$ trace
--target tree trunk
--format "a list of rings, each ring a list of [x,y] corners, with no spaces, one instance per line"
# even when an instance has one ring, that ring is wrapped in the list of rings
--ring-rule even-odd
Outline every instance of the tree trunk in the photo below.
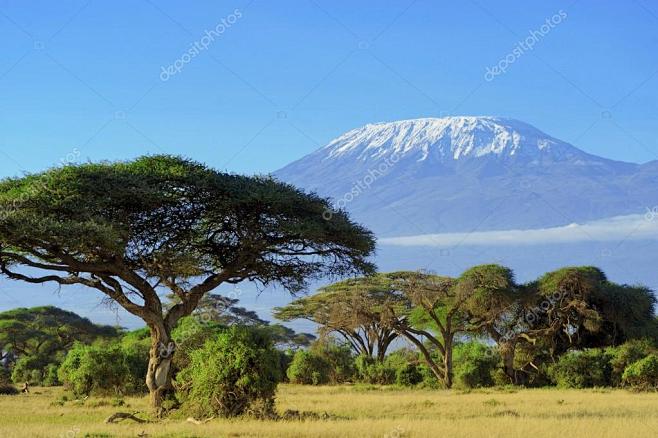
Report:
[[[150,401],[151,407],[155,410],[158,415],[162,415],[162,405],[167,396],[173,391],[172,380],[172,376],[173,372],[171,364],[175,350],[175,345],[171,339],[170,333],[163,324],[150,325],[151,335],[151,347],[149,353],[149,360],[146,378],[146,384],[150,394]]]
[[[421,352],[425,359],[426,363],[439,382],[444,382],[445,384],[444,378],[445,374],[438,366],[431,356],[431,354],[423,344],[420,340],[417,339],[413,336],[401,330],[400,334],[413,343]]]
[[[514,368],[515,346],[516,346],[514,342],[503,342],[499,344],[499,349],[503,363],[505,373],[513,384],[517,384],[516,372]]]
[[[443,358],[444,372],[444,383],[447,389],[451,389],[453,382],[453,340],[451,336],[447,336],[444,341],[444,347],[445,353]]]

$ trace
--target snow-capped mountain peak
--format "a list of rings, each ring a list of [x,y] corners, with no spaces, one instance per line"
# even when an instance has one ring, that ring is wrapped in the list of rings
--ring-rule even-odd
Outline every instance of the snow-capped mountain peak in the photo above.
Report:
[[[338,208],[347,208],[359,222],[366,224],[381,236],[391,236],[483,230],[546,228],[641,212],[658,203],[658,161],[642,165],[615,161],[589,154],[520,121],[495,117],[445,117],[370,124],[343,134],[324,147],[288,165],[275,173],[279,179],[333,199]]]
[[[468,157],[480,157],[488,155],[507,156],[523,155],[530,157],[547,154],[552,155],[562,155],[575,149],[569,145],[547,135],[530,125],[516,120],[494,117],[460,116],[462,117],[425,118],[382,123],[369,124],[350,131],[333,140],[324,148],[327,159],[354,155],[357,160],[367,161],[392,155],[405,156],[412,154],[419,162],[433,156],[442,161],[458,160]]]

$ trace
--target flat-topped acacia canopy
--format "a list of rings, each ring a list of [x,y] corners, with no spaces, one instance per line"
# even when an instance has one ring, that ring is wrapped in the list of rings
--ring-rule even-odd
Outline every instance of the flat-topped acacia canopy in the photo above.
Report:
[[[199,163],[178,157],[161,155],[141,157],[133,161],[93,163],[66,166],[19,178],[6,179],[0,182],[0,271],[11,279],[35,283],[54,282],[63,285],[80,284],[99,290],[127,310],[143,319],[151,330],[153,341],[147,381],[156,408],[170,387],[170,357],[158,357],[158,346],[169,343],[171,330],[179,319],[191,313],[203,295],[222,284],[251,280],[263,285],[278,284],[293,292],[304,289],[309,279],[325,275],[338,276],[373,272],[374,266],[367,260],[376,247],[372,233],[351,221],[345,212],[339,211],[326,220],[322,213],[331,208],[328,200],[267,177],[251,177],[218,172]],[[166,312],[157,293],[158,288],[167,288],[181,299]]]

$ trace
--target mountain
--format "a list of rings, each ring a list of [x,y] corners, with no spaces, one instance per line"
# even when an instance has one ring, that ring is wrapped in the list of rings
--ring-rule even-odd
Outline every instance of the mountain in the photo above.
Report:
[[[658,203],[658,162],[639,164],[615,161],[589,154],[524,122],[501,117],[448,117],[418,119],[366,125],[343,134],[322,148],[273,173],[279,179],[332,198],[337,208],[345,208],[358,221],[369,227],[380,236],[398,236],[452,232],[546,228],[629,214],[643,214]]]

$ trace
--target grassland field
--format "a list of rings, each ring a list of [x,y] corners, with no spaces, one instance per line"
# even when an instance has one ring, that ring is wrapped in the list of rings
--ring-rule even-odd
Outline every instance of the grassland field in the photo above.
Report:
[[[250,419],[215,419],[199,425],[188,422],[182,417],[145,424],[138,424],[128,421],[117,424],[105,424],[104,419],[116,412],[142,412],[138,416],[148,418],[147,398],[125,397],[123,406],[117,407],[117,399],[92,397],[83,401],[63,400],[63,388],[34,388],[29,395],[0,396],[0,437],[65,437],[69,438],[100,437],[361,437],[399,438],[404,437],[521,437],[525,438],[544,437],[574,438],[579,437],[658,437],[658,393],[635,393],[618,390],[496,389],[467,392],[432,390],[416,390],[371,386],[326,386],[322,387],[281,385],[277,397],[277,411],[289,410],[330,414],[328,419],[278,421]]]

